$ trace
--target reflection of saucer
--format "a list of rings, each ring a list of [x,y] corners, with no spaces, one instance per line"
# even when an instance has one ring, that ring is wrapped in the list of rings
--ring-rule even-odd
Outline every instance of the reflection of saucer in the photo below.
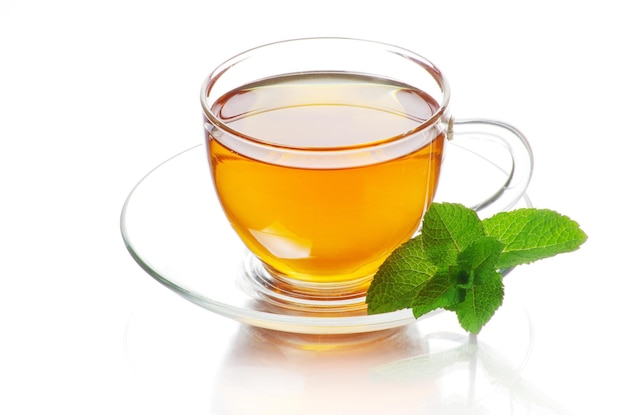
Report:
[[[242,263],[246,250],[225,219],[213,190],[204,145],[198,145],[173,157],[155,168],[139,182],[130,194],[122,210],[121,227],[126,245],[132,256],[145,271],[166,286],[190,301],[214,312],[253,326],[297,333],[323,333],[330,334],[366,332],[398,327],[414,321],[411,311],[406,310],[376,315],[366,315],[362,312],[344,316],[286,315],[284,311],[263,303],[262,299],[249,295],[249,291],[241,287]],[[503,176],[502,169],[483,159],[477,159],[490,178]],[[471,153],[450,145],[448,155],[471,157]],[[449,194],[454,187],[442,177],[441,194]],[[454,175],[449,164],[446,169],[450,176]]]
[[[153,293],[144,297],[128,322],[125,340],[125,353],[133,373],[141,382],[151,400],[161,406],[168,403],[178,412],[222,414],[247,413],[347,414],[356,413],[365,415],[386,412],[397,414],[487,414],[530,413],[530,407],[550,405],[537,388],[523,380],[523,369],[532,355],[534,336],[532,321],[514,293],[510,294],[500,310],[478,336],[470,336],[461,329],[453,313],[441,313],[421,322],[385,331],[335,335],[287,333],[240,325],[204,313],[156,288]]]

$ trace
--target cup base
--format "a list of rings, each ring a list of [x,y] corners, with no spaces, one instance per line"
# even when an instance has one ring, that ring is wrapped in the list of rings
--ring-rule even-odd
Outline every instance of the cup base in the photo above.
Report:
[[[241,287],[253,297],[271,306],[283,309],[291,314],[321,315],[327,316],[331,314],[351,315],[349,314],[361,315],[366,314],[365,296],[373,276],[368,276],[354,281],[337,283],[315,283],[296,280],[269,270],[264,264],[253,255],[249,253],[244,260]]]

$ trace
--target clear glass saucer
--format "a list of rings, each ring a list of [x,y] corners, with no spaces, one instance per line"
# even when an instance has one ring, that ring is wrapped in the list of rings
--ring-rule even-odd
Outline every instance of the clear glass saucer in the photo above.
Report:
[[[262,296],[255,295],[255,288],[244,277],[244,268],[248,262],[248,252],[231,228],[223,213],[213,189],[204,145],[200,144],[174,156],[153,169],[133,188],[124,205],[121,216],[121,230],[127,249],[138,264],[152,277],[186,299],[206,309],[245,324],[263,328],[303,334],[334,334],[363,333],[399,327],[415,321],[410,310],[367,316],[362,310],[349,313],[320,315],[283,309],[264,301]],[[450,142],[446,151],[445,174],[441,177],[437,201],[457,201],[470,206],[485,199],[507,179],[507,167],[482,157]],[[530,206],[529,198],[523,197],[516,207]]]

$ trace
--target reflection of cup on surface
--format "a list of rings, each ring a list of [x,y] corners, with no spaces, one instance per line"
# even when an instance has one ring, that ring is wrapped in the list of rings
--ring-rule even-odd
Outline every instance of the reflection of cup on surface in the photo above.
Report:
[[[272,279],[277,290],[298,297],[317,300],[361,297],[379,266],[394,249],[415,234],[425,211],[433,199],[438,181],[446,137],[451,138],[453,123],[448,113],[449,87],[441,72],[430,62],[412,52],[389,45],[349,39],[318,38],[281,42],[254,49],[237,56],[218,67],[205,81],[202,92],[208,154],[215,187],[226,216],[246,246],[264,264],[255,271]],[[494,197],[510,206],[522,196],[530,176],[530,171],[514,193]],[[505,136],[499,139],[509,147],[526,143],[514,130],[513,138]],[[513,159],[531,160],[530,151],[521,154],[512,152]],[[495,126],[490,121],[476,121],[472,127],[479,130],[484,125]]]
[[[496,326],[491,326],[478,336],[469,335],[460,328],[454,314],[442,313],[417,324],[379,332],[341,335],[303,335],[243,326],[231,340],[230,351],[223,360],[213,391],[211,413],[222,414],[243,414],[247,413],[288,414],[436,414],[440,415],[534,413],[531,409],[547,409],[546,413],[562,413],[541,391],[520,377],[532,350],[533,330],[529,317],[522,308],[508,304],[503,309],[506,315],[493,321]]]
[[[313,336],[278,332],[243,326],[234,340],[231,352],[223,362],[213,393],[211,413],[228,414],[260,413],[267,414],[378,414],[384,411],[390,411],[395,414],[416,413],[417,409],[435,407],[441,395],[432,377],[395,379],[392,375],[377,372],[377,368],[418,355],[428,355],[425,345],[414,325],[383,332],[341,336]]]

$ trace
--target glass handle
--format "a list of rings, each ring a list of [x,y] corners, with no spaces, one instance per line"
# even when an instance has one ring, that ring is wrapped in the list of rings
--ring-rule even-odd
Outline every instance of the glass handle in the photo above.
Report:
[[[533,155],[530,145],[524,135],[516,128],[508,124],[498,121],[483,119],[465,119],[461,120],[453,120],[449,125],[448,137],[456,144],[476,153],[472,148],[476,148],[476,140],[503,145],[510,155],[511,159],[509,170],[505,171],[506,177],[501,187],[484,200],[471,207],[478,212],[481,217],[487,217],[499,212],[510,210],[525,194],[533,172]],[[483,158],[489,160],[489,155],[479,154]]]

